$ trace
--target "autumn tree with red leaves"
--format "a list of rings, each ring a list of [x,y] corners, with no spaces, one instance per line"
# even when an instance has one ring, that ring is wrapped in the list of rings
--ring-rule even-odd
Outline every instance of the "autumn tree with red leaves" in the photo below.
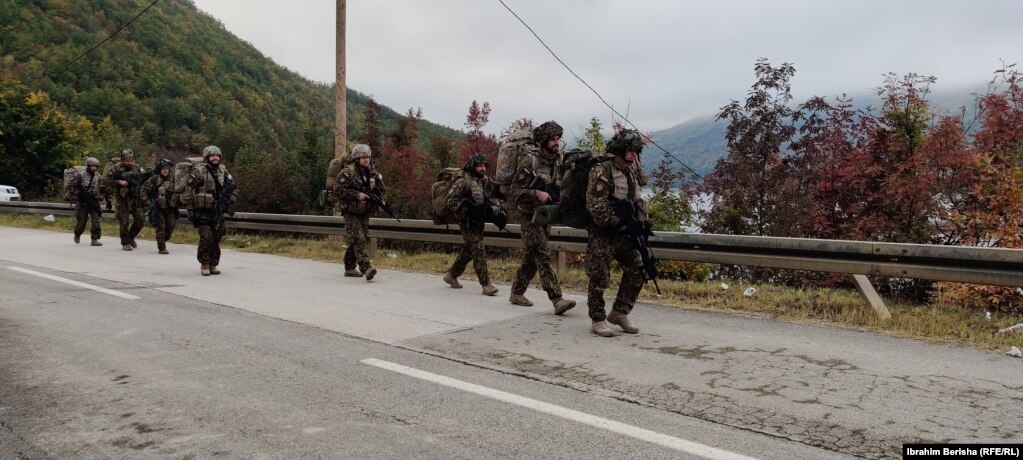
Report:
[[[387,197],[392,207],[399,215],[412,218],[424,218],[429,211],[430,189],[437,167],[430,155],[416,148],[415,143],[419,134],[419,126],[423,119],[421,108],[415,109],[410,108],[403,118],[398,120],[396,131],[388,136],[384,146],[382,158],[376,159],[376,169],[383,175],[387,191]]]
[[[484,133],[483,128],[489,121],[489,115],[491,111],[489,103],[485,101],[481,106],[475,99],[470,106],[465,125],[468,130],[465,137],[464,143],[459,154],[459,158],[460,164],[464,164],[470,155],[477,153],[481,153],[487,157],[490,165],[496,165],[497,155],[499,145],[495,136]],[[492,167],[488,170],[492,173],[494,168]]]

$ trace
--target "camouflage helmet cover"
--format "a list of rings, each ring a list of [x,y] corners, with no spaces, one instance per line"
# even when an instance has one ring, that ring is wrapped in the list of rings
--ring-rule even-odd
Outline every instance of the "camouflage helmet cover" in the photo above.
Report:
[[[93,157],[89,157],[85,160],[85,164],[88,168],[88,166],[97,166],[97,168],[100,164],[99,160]]]
[[[640,154],[643,147],[643,137],[638,131],[630,129],[623,129],[615,134],[607,143],[607,151],[616,155],[621,155],[630,150]]]
[[[123,149],[120,153],[120,157],[122,160],[125,159],[134,159],[134,153],[132,149]]]
[[[556,121],[547,121],[532,130],[534,142],[535,141],[543,146],[548,140],[554,138],[563,136],[563,129]]]
[[[205,160],[211,155],[222,156],[221,150],[217,146],[213,145],[208,145],[210,146],[205,147],[202,153],[203,160]]]
[[[480,153],[474,153],[469,156],[463,168],[466,172],[473,172],[478,165],[483,164],[485,165],[489,163],[488,158],[484,155]]]
[[[164,167],[172,168],[173,164],[171,160],[165,158],[160,160],[155,164],[154,170],[158,172]]]
[[[350,156],[348,157],[352,160],[356,160],[360,158],[367,158],[371,157],[371,148],[366,144],[357,144],[352,147]]]

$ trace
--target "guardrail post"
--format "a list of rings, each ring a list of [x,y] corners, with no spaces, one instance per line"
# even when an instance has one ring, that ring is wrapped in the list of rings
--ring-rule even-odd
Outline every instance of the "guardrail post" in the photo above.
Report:
[[[563,279],[567,271],[567,257],[565,251],[557,251],[557,260],[556,273],[559,279],[559,280]]]
[[[852,276],[857,289],[866,301],[874,310],[881,319],[890,319],[891,315],[884,302],[875,289],[869,280],[865,275],[855,274]]]
[[[370,237],[368,243],[367,254],[370,259],[372,259],[376,257],[378,241],[378,237]]]

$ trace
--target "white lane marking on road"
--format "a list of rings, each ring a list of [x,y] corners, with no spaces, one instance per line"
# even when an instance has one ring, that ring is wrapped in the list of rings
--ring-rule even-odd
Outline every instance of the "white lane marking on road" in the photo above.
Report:
[[[140,297],[101,287],[52,275],[18,267],[7,267],[8,269],[19,272],[36,276],[76,286],[119,297],[130,300],[135,300],[140,299]]]
[[[754,458],[708,446],[698,443],[644,429],[555,405],[505,392],[389,362],[367,357],[359,362],[471,393],[527,408],[641,440],[712,460],[755,460]]]

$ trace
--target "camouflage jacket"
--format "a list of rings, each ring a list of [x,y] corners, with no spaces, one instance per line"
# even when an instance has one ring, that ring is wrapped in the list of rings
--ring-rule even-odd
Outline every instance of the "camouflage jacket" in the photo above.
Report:
[[[168,174],[165,178],[159,174],[155,174],[144,183],[141,188],[141,195],[143,203],[148,204],[153,197],[156,196],[156,203],[157,207],[163,209],[177,207],[173,197],[174,189],[174,179],[173,174]]]
[[[610,205],[611,200],[631,200],[639,211],[638,221],[648,221],[646,201],[641,197],[641,189],[639,173],[636,168],[628,166],[622,168],[612,161],[593,167],[589,173],[586,198],[587,210],[590,214],[594,225],[601,227],[612,227],[618,224],[620,219],[613,211]]]
[[[517,165],[518,170],[509,187],[508,199],[513,208],[529,220],[538,207],[544,205],[536,196],[535,189],[526,188],[536,175],[545,182],[556,187],[560,185],[562,170],[562,157],[560,153],[549,159],[542,155],[533,153],[521,156]],[[549,202],[545,204],[554,204]]]
[[[362,215],[367,213],[368,205],[367,201],[359,201],[358,197],[361,189],[374,191],[379,194],[382,199],[386,200],[385,189],[382,176],[371,166],[367,168],[360,167],[353,163],[345,167],[337,177],[334,185],[333,194],[343,213]]]
[[[215,169],[211,170],[208,163],[193,167],[187,180],[185,189],[181,197],[181,203],[191,209],[201,210],[206,209],[216,209],[217,202],[215,196],[218,183],[222,186],[228,181],[234,182],[233,177],[222,163]],[[227,199],[232,203],[236,200],[237,194],[237,189]]]
[[[139,198],[140,187],[136,187],[132,190],[132,184],[123,186],[113,177],[128,175],[134,176],[137,186],[141,186],[141,182],[137,182],[141,179],[141,170],[139,166],[135,164],[128,166],[118,163],[107,171],[104,177],[104,184],[107,190],[107,195],[111,196],[131,198]],[[127,180],[127,178],[121,180]]]

